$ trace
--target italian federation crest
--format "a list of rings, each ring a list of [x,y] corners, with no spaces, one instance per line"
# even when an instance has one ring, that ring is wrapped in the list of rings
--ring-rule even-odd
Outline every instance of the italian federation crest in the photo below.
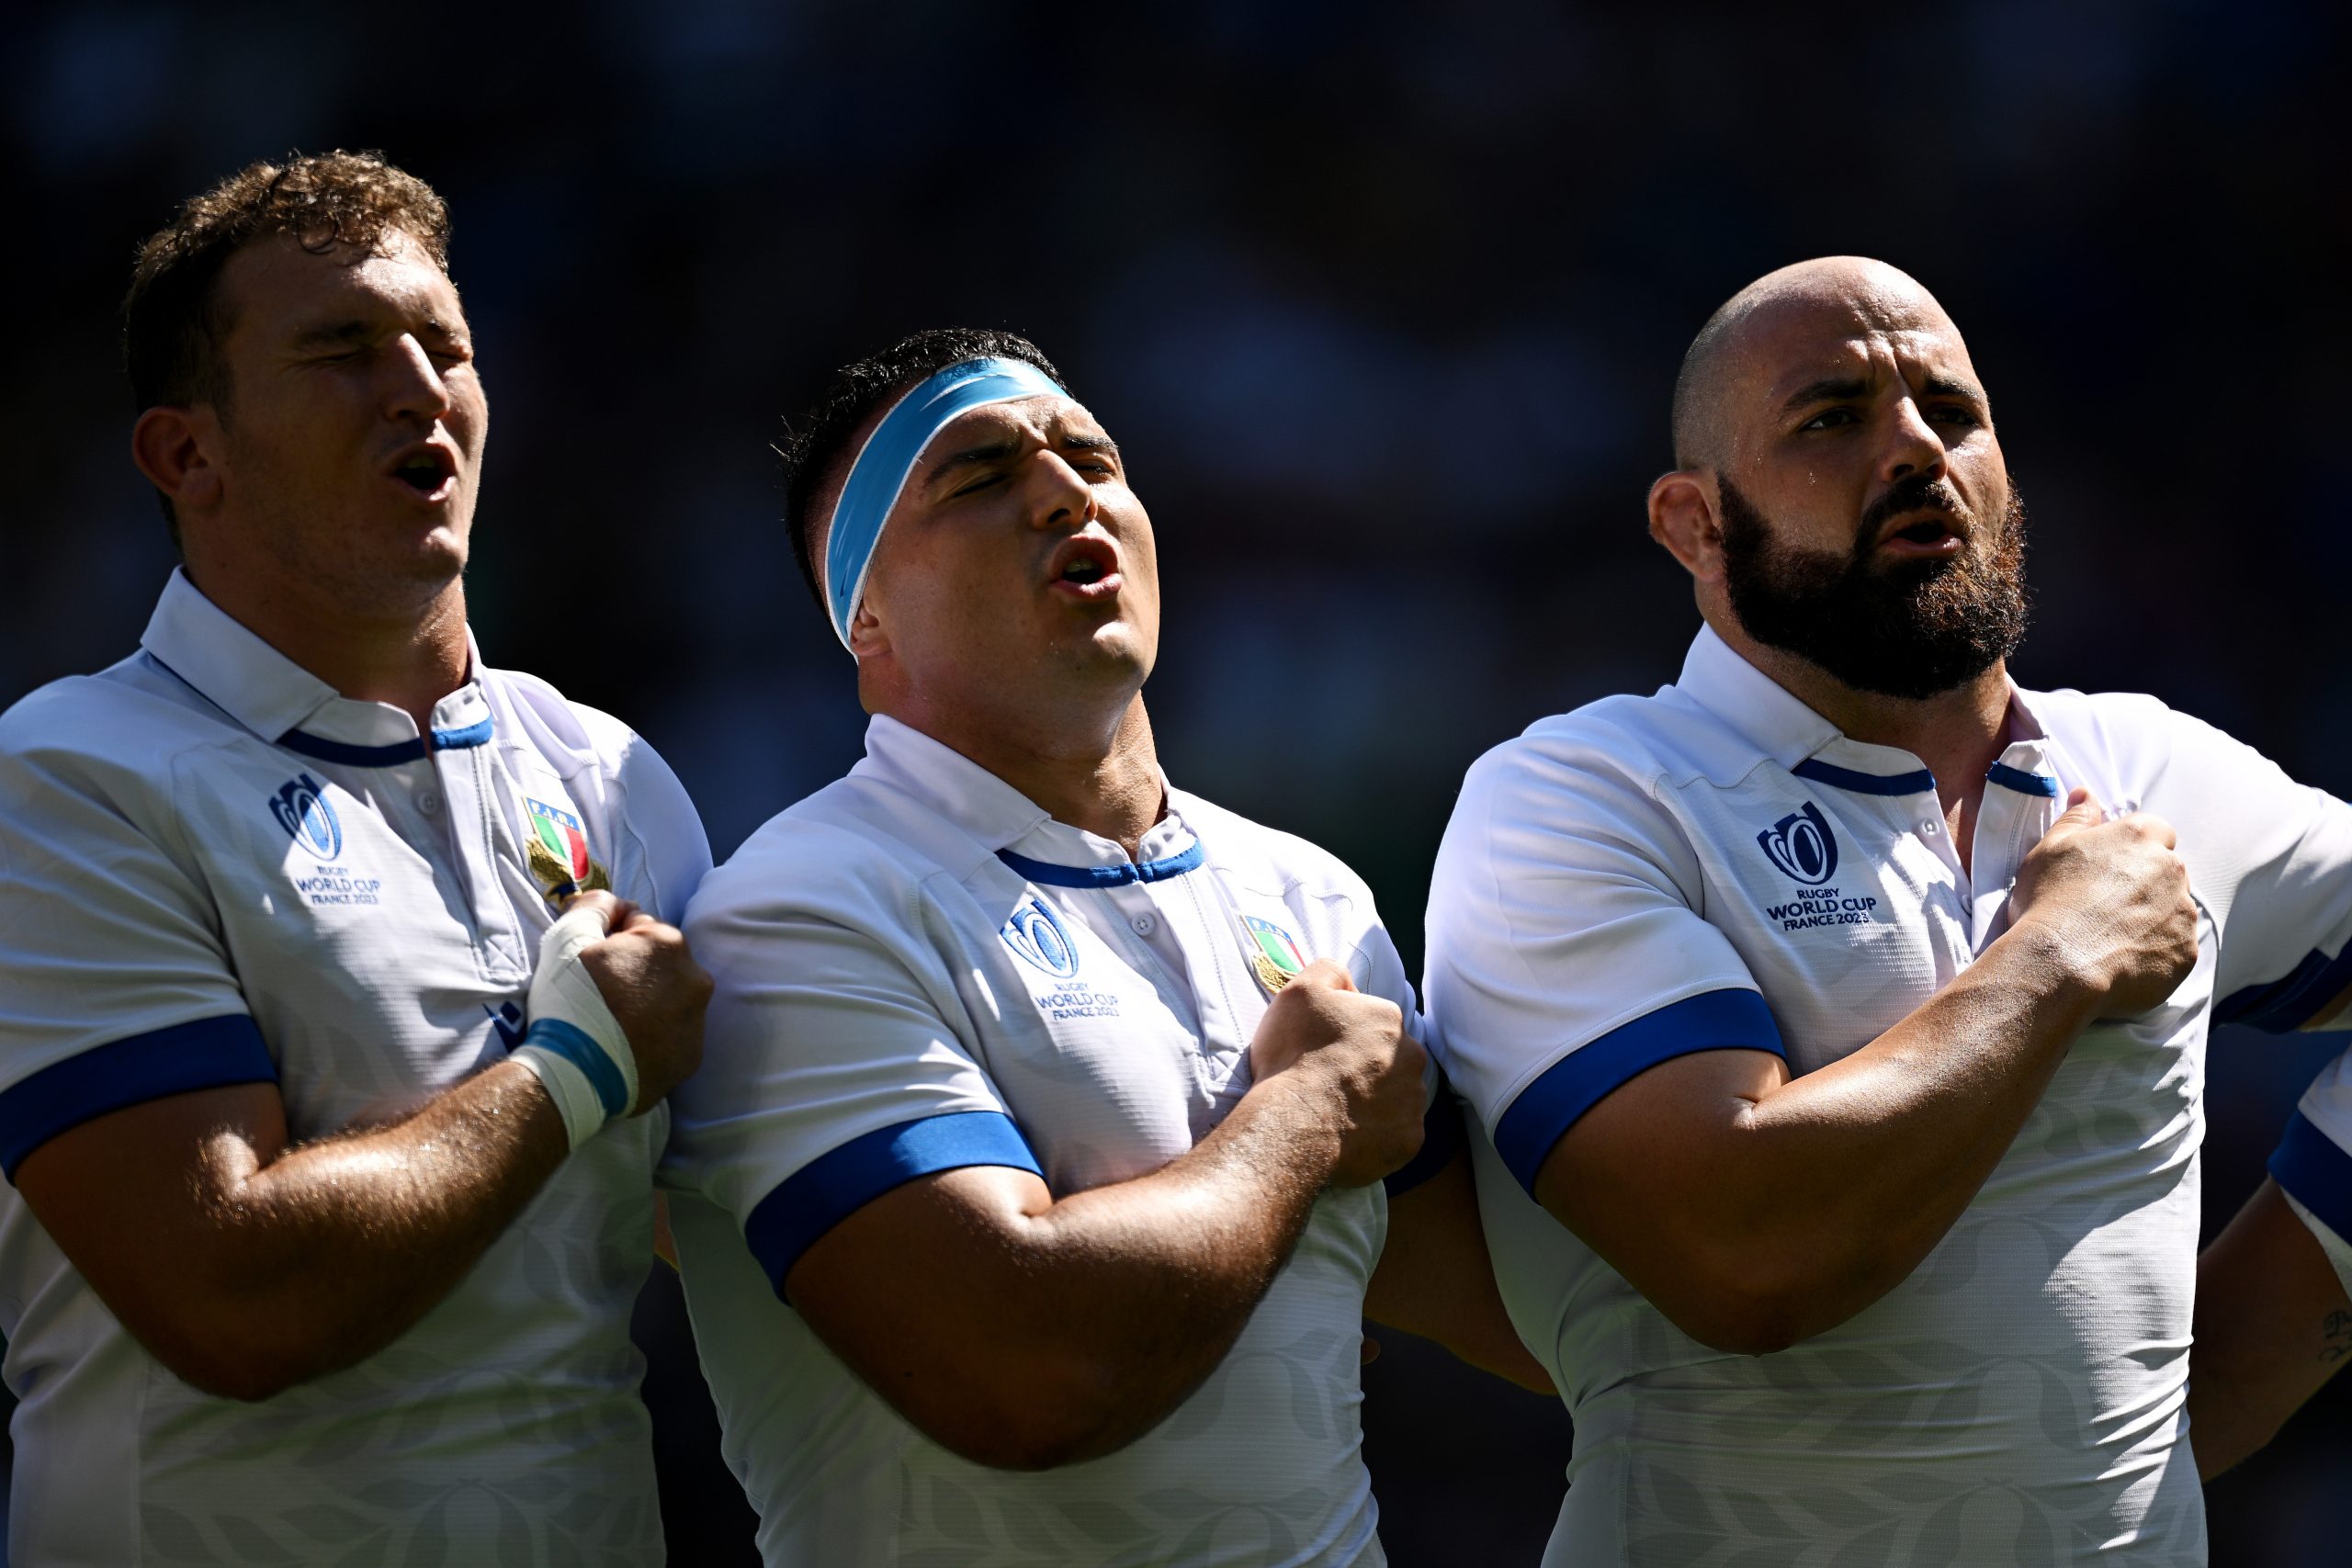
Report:
[[[1257,979],[1271,993],[1281,991],[1304,969],[1306,962],[1293,936],[1282,928],[1259,918],[1245,916],[1243,919]]]
[[[532,836],[526,845],[526,859],[534,877],[542,885],[544,895],[550,902],[558,902],[578,892],[610,889],[611,884],[606,869],[592,859],[581,820],[571,812],[534,798],[524,798]]]

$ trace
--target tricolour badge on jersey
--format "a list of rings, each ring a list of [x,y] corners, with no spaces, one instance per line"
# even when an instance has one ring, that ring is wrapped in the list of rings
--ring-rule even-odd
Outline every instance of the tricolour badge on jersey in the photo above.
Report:
[[[553,903],[578,892],[608,889],[611,885],[606,870],[591,857],[581,819],[570,811],[527,796],[524,800],[531,836],[526,845],[526,859],[534,877],[542,884],[545,897]]]
[[[1243,916],[1243,926],[1250,938],[1253,968],[1260,982],[1270,993],[1281,990],[1304,969],[1306,962],[1294,938],[1285,930],[1256,917]]]
[[[1057,978],[1068,979],[1076,976],[1079,967],[1077,950],[1050,908],[1034,896],[1017,908],[1000,932],[1008,946],[1029,964]]]
[[[342,848],[343,837],[339,820],[321,784],[305,772],[283,784],[268,802],[272,814],[295,842],[321,860],[334,861]]]

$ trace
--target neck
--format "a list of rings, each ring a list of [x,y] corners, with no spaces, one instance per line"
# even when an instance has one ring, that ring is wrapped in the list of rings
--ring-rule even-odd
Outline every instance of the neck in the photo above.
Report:
[[[2005,664],[1999,660],[1970,682],[1924,698],[1903,698],[1856,690],[1804,658],[1754,641],[1728,617],[1715,628],[1728,645],[1853,740],[1909,750],[1936,776],[1940,802],[1948,814],[1959,812],[1982,797],[1986,773],[2010,739],[2009,684]]]
[[[186,569],[191,581],[213,604],[284,656],[349,699],[387,704],[411,714],[420,735],[430,734],[435,705],[469,678],[463,579],[452,578],[413,606],[359,606],[322,602],[319,596],[232,572],[206,569],[192,554]]]
[[[1165,800],[1152,733],[1139,692],[1101,723],[1082,726],[1004,721],[1003,715],[982,715],[955,705],[890,704],[875,708],[944,743],[1007,783],[1057,820],[1114,841],[1135,857],[1143,835],[1165,815]]]

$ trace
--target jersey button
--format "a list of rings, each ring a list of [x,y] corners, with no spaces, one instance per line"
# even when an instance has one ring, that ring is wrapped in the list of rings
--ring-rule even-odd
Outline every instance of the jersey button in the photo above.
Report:
[[[1154,930],[1156,921],[1149,914],[1141,914],[1133,918],[1130,923],[1132,928],[1137,934],[1148,936]]]
[[[1940,822],[1937,819],[1930,818],[1920,821],[1919,830],[1924,837],[1936,837],[1940,832]]]
[[[416,798],[416,803],[422,811],[429,815],[437,813],[441,806],[441,799],[436,792],[426,790],[419,793]]]

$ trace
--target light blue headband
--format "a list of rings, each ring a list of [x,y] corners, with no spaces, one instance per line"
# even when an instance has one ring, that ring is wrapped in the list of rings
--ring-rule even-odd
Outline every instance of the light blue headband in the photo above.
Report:
[[[940,430],[967,411],[988,404],[1041,395],[1064,395],[1063,389],[1036,367],[1017,359],[989,357],[963,362],[936,373],[904,395],[882,420],[858,453],[834,508],[827,545],[825,569],[828,610],[838,637],[848,648],[851,621],[862,598],[871,562],[885,524],[921,455]]]

